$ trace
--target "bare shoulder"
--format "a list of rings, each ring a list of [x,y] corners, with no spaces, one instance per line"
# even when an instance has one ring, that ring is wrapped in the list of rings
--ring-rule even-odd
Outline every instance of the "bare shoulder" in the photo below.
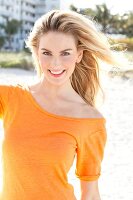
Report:
[[[86,117],[91,118],[104,118],[103,114],[97,109],[94,107],[86,104],[84,107],[83,111],[86,116]]]

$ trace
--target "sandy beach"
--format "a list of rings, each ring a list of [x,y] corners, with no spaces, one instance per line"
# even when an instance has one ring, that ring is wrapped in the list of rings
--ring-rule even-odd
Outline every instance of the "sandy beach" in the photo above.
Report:
[[[132,160],[133,152],[133,77],[125,80],[121,78],[108,78],[105,73],[102,80],[102,84],[105,95],[105,100],[104,104],[100,108],[100,110],[106,119],[106,125],[108,137],[105,150],[104,159],[102,163],[102,170],[101,175],[99,179],[99,187],[101,196],[101,200],[133,200],[133,158]],[[37,77],[35,72],[28,71],[17,69],[4,69],[0,68],[0,84],[15,83],[15,82],[24,83],[33,83],[37,81]],[[75,166],[75,161],[72,167],[69,172],[68,177],[69,182],[74,186],[74,189],[77,200],[80,200],[80,186],[79,179],[76,178],[74,174]],[[0,124],[0,138],[2,141],[2,121]]]

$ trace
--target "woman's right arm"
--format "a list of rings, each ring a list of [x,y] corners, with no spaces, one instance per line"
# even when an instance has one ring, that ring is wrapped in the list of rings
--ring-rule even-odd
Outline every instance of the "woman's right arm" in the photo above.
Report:
[[[10,87],[12,86],[4,85],[0,85],[0,118],[2,118],[7,105],[9,100],[9,95]]]

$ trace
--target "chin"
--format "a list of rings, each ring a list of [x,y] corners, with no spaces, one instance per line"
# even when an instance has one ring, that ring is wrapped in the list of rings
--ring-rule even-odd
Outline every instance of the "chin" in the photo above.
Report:
[[[67,80],[66,78],[62,80],[57,79],[59,80],[48,80],[47,78],[47,81],[51,84],[56,86],[60,86],[65,84],[69,82],[70,81],[69,77]]]

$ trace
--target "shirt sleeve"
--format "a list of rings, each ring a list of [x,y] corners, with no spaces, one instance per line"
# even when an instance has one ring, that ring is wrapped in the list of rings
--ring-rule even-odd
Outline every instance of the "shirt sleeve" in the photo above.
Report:
[[[9,89],[10,87],[6,85],[0,85],[0,118],[2,118],[6,109],[8,103]]]
[[[101,163],[103,159],[104,155],[104,150],[107,138],[107,135],[106,128],[104,125],[103,127],[96,131],[90,134],[82,139],[77,149],[77,156],[75,173],[76,177],[82,180],[89,181],[93,181],[98,179],[101,173]]]

